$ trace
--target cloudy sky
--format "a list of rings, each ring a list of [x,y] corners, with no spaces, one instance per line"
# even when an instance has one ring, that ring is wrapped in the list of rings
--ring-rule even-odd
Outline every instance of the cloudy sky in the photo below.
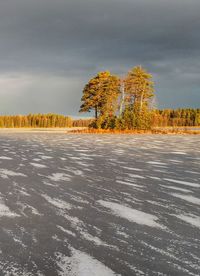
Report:
[[[55,112],[77,116],[83,87],[88,80],[100,70],[109,70],[113,73],[124,76],[129,69],[139,64],[143,65],[153,74],[156,85],[157,104],[159,108],[196,107],[200,107],[200,0],[0,0],[0,114],[23,114],[31,112]]]

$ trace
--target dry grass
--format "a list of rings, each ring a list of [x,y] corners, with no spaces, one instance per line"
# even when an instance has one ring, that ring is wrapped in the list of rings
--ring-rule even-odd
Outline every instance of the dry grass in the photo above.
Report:
[[[171,134],[178,135],[183,135],[190,134],[200,135],[200,130],[196,130],[182,129],[174,128],[168,129],[162,128],[158,129],[158,128],[150,130],[115,130],[95,129],[89,128],[87,129],[82,129],[69,131],[68,133],[81,134],[160,134],[167,135]]]

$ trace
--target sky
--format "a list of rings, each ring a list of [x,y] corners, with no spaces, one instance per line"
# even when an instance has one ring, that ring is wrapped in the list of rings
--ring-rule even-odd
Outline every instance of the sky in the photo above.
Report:
[[[0,0],[0,114],[17,114],[54,112],[74,116],[79,116],[80,99],[84,85],[100,71],[106,70],[123,77],[133,66],[142,65],[152,74],[155,82],[156,102],[158,108],[177,108],[181,107],[200,108],[200,0],[195,0]]]

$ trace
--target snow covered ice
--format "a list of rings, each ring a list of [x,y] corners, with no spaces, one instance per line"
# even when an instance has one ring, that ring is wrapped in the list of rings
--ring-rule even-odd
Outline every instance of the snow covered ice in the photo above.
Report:
[[[200,140],[199,136],[125,135],[77,135],[49,133],[6,133],[0,132],[0,275],[17,276],[85,276],[89,275],[98,276],[167,275],[200,275]]]

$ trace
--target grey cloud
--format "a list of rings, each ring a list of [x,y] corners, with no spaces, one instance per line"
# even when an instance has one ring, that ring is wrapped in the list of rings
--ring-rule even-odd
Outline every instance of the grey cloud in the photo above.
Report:
[[[14,112],[20,113],[28,112],[29,108],[33,112],[44,111],[48,109],[44,104],[48,101],[48,106],[57,112],[77,114],[82,87],[87,80],[99,70],[111,69],[113,73],[123,74],[133,66],[140,64],[146,66],[148,70],[152,72],[156,80],[157,96],[160,107],[168,107],[187,106],[198,107],[200,102],[199,79],[200,37],[199,33],[200,25],[199,15],[200,7],[200,0],[69,0],[1,0],[0,5],[0,78],[4,79],[4,75],[15,74],[20,78],[27,75],[32,76],[31,85],[20,90],[19,82],[12,80],[16,85],[16,92],[13,96],[11,105],[10,87],[0,85],[0,92],[4,98],[4,106],[0,105],[0,112],[10,112],[9,107]],[[59,99],[55,109],[55,95]],[[24,99],[24,104],[20,104],[19,97]],[[190,93],[193,97],[188,98],[186,93]],[[62,85],[57,81],[61,78]],[[48,89],[51,93],[48,99]],[[51,84],[55,81],[55,85]]]

